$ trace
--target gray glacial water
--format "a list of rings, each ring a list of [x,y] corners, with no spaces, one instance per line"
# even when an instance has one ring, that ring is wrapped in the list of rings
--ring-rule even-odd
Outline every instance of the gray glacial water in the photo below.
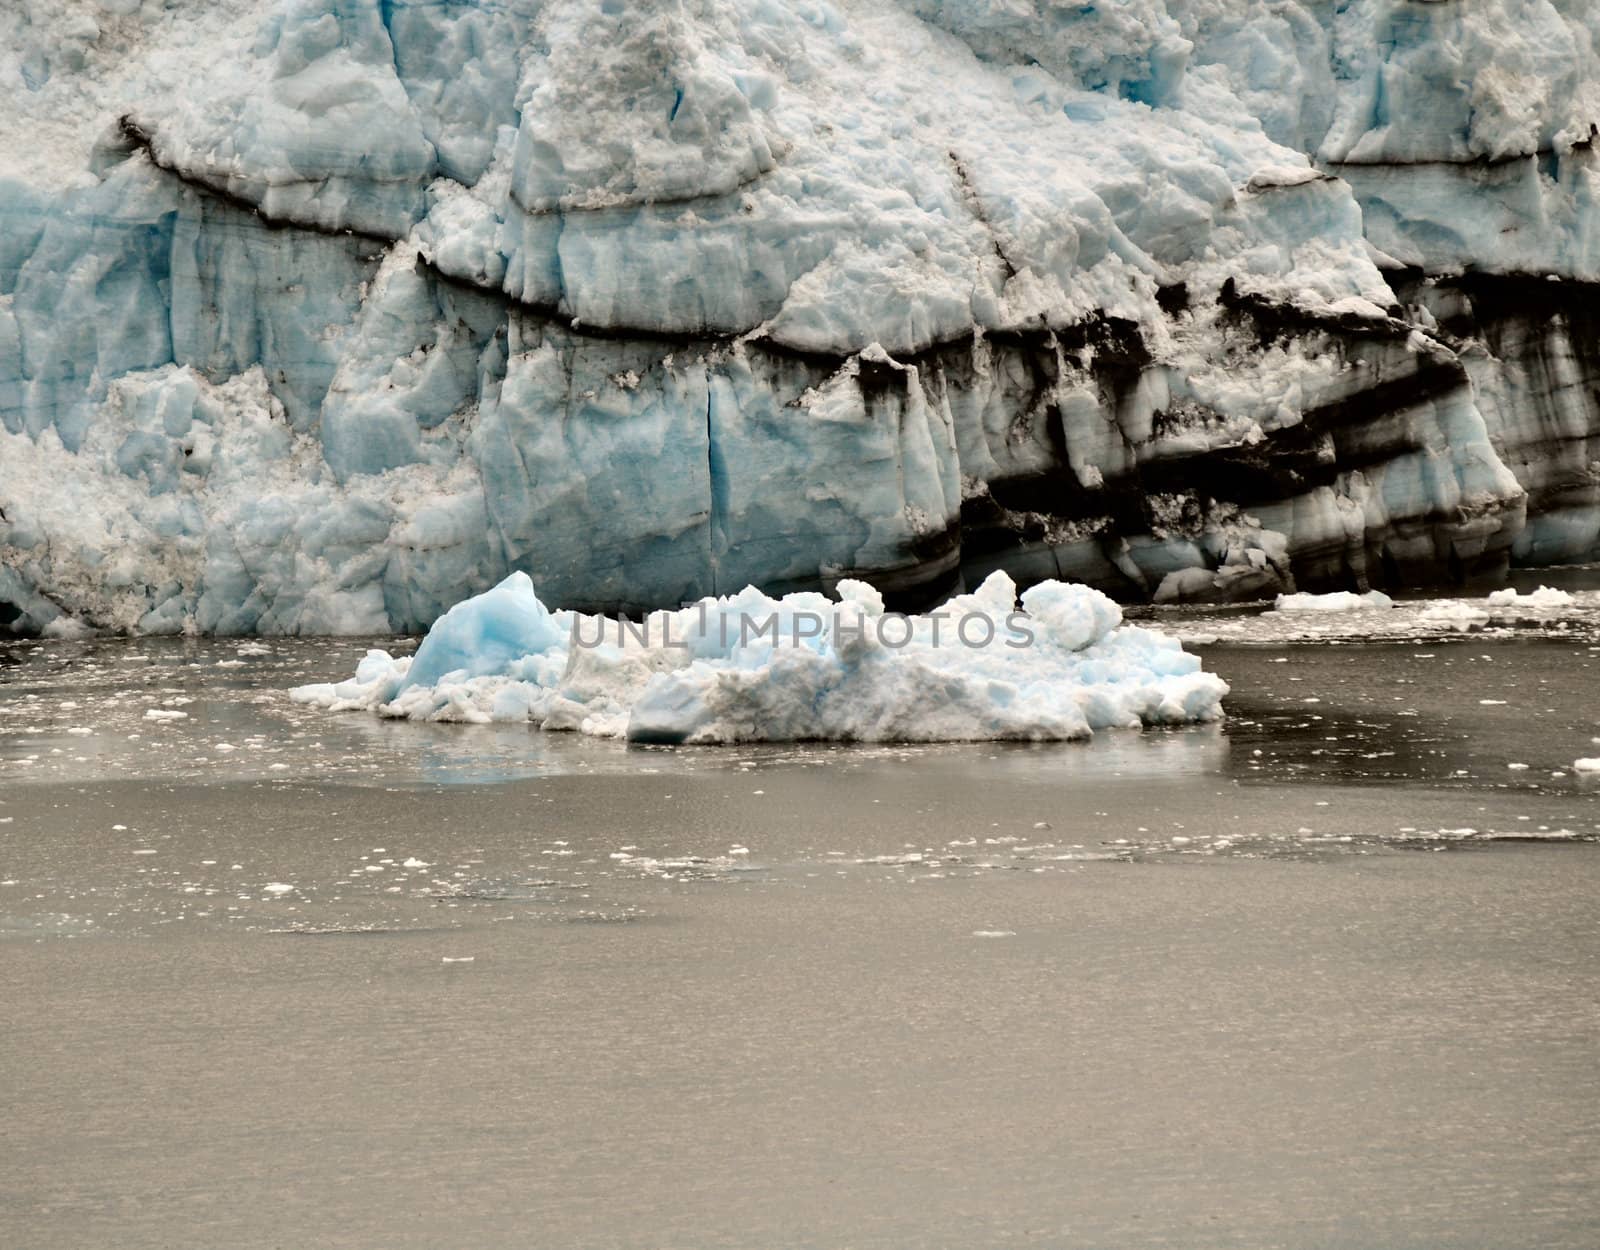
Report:
[[[312,712],[287,701],[286,687],[351,671],[360,642],[121,640],[0,645],[0,1246],[1100,1247],[1584,1248],[1600,1242],[1600,794],[1570,763],[1600,752],[1600,627],[1587,606],[1561,617],[1417,634],[1404,624],[1298,642],[1283,620],[1216,611],[1168,617],[1234,686],[1226,726],[1103,735],[1090,745],[650,750],[502,727],[406,724]]]

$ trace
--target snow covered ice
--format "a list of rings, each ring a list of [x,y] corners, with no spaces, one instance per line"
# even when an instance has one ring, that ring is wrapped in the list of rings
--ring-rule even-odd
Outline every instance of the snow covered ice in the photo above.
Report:
[[[1412,585],[1600,557],[1600,354],[1590,309],[1600,264],[1593,127],[1600,116],[1599,11],[1584,0],[1482,0],[1478,3],[980,0],[489,0],[445,4],[349,0],[21,0],[0,17],[0,625],[28,632],[382,633],[423,629],[452,603],[524,570],[554,603],[634,615],[754,584],[780,596],[858,578],[919,609],[1002,569],[1019,582],[1082,581],[1127,600],[1216,601]]]
[[[752,588],[631,623],[546,608],[526,575],[519,573],[441,616],[413,658],[370,650],[350,681],[294,689],[294,700],[335,710],[369,709],[386,716],[461,721],[530,721],[545,727],[661,744],[776,740],[929,741],[988,739],[1080,739],[1099,729],[1216,721],[1227,686],[1170,637],[1123,623],[1118,605],[1096,590],[1047,580],[1023,592],[1018,611],[1015,585],[1003,572],[926,616],[885,614],[881,595],[864,583],[844,580],[837,601],[810,591],[773,599]]]
[[[1492,607],[1523,607],[1533,610],[1556,610],[1572,606],[1575,601],[1573,595],[1566,591],[1545,586],[1541,586],[1526,594],[1520,594],[1513,588],[1492,592],[1486,602]]]
[[[1274,609],[1281,612],[1344,612],[1393,609],[1394,603],[1390,597],[1378,591],[1371,591],[1361,596],[1352,592],[1333,592],[1322,594],[1301,593],[1277,596]]]

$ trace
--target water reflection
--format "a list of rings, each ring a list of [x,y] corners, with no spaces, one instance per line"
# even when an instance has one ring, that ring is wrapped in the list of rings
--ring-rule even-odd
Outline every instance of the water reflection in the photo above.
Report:
[[[1166,629],[1227,639],[1193,645],[1232,686],[1225,725],[1100,733],[1089,743],[904,745],[782,744],[727,747],[655,747],[538,731],[524,724],[478,725],[400,722],[361,713],[331,714],[292,703],[286,692],[296,685],[350,671],[370,644],[404,654],[416,639],[114,639],[0,644],[0,777],[79,782],[116,777],[218,781],[310,779],[386,787],[476,786],[574,774],[675,775],[780,768],[883,771],[912,761],[994,785],[1027,778],[1071,788],[1091,781],[1217,776],[1246,783],[1355,782],[1593,793],[1596,780],[1570,771],[1574,759],[1599,753],[1589,691],[1600,683],[1600,643],[1576,635],[1600,622],[1600,597],[1556,619],[1513,614],[1496,620],[1494,633],[1369,640],[1352,637],[1349,617],[1317,626],[1346,632],[1313,645],[1279,638],[1294,623],[1240,609],[1182,610],[1158,615]],[[1381,615],[1390,626],[1418,608],[1410,604]]]
[[[1090,743],[981,743],[928,745],[792,743],[721,747],[660,747],[543,732],[524,724],[415,723],[359,713],[331,714],[292,703],[286,692],[296,684],[352,668],[368,644],[361,640],[276,640],[268,643],[189,639],[111,639],[2,647],[12,664],[0,678],[0,764],[13,775],[52,780],[153,777],[211,780],[321,778],[385,786],[482,785],[573,773],[677,774],[782,767],[849,769],[892,767],[900,761],[930,761],[992,780],[1026,775],[1070,784],[1091,776],[1144,777],[1194,775],[1224,769],[1229,749],[1219,726],[1101,732]]]

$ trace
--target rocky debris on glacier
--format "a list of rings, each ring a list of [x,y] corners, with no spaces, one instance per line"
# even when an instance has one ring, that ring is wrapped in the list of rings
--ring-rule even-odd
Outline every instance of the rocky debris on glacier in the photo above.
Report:
[[[974,0],[500,0],[444,5],[366,0],[25,0],[0,16],[0,313],[0,628],[307,633],[419,630],[464,594],[526,569],[550,598],[581,610],[647,612],[754,583],[777,595],[866,578],[898,605],[919,606],[1001,569],[1025,583],[1061,578],[1156,602],[1235,600],[1499,576],[1510,562],[1561,563],[1600,556],[1600,376],[1591,284],[1600,280],[1593,155],[1600,15],[1579,0],[1125,3]]]
[[[855,741],[1056,740],[1086,738],[1099,729],[1218,720],[1228,687],[1171,637],[1123,623],[1119,606],[1096,590],[1046,580],[1023,592],[1019,611],[1015,584],[1002,572],[924,616],[886,613],[882,595],[866,583],[844,580],[837,601],[809,591],[773,599],[753,587],[632,622],[547,609],[526,574],[515,573],[493,589],[453,607],[434,625],[413,658],[371,650],[348,682],[302,686],[291,692],[295,701],[334,710],[363,709],[416,720],[529,721],[544,728],[668,744],[818,739]]]

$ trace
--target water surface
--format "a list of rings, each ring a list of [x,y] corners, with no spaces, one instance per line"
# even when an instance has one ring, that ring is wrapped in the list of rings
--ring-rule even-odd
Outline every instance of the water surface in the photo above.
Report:
[[[1234,687],[1226,726],[1100,735],[1091,745],[648,749],[500,726],[418,725],[314,712],[287,701],[287,686],[349,672],[361,642],[145,640],[10,645],[0,650],[0,1161],[0,1243],[21,1246],[594,1246],[1593,1247],[1599,1170],[1600,797],[1569,765],[1595,747],[1600,638],[1582,611],[1466,632],[1294,643],[1280,622],[1233,613],[1180,613],[1171,627],[1218,639],[1201,650]]]

